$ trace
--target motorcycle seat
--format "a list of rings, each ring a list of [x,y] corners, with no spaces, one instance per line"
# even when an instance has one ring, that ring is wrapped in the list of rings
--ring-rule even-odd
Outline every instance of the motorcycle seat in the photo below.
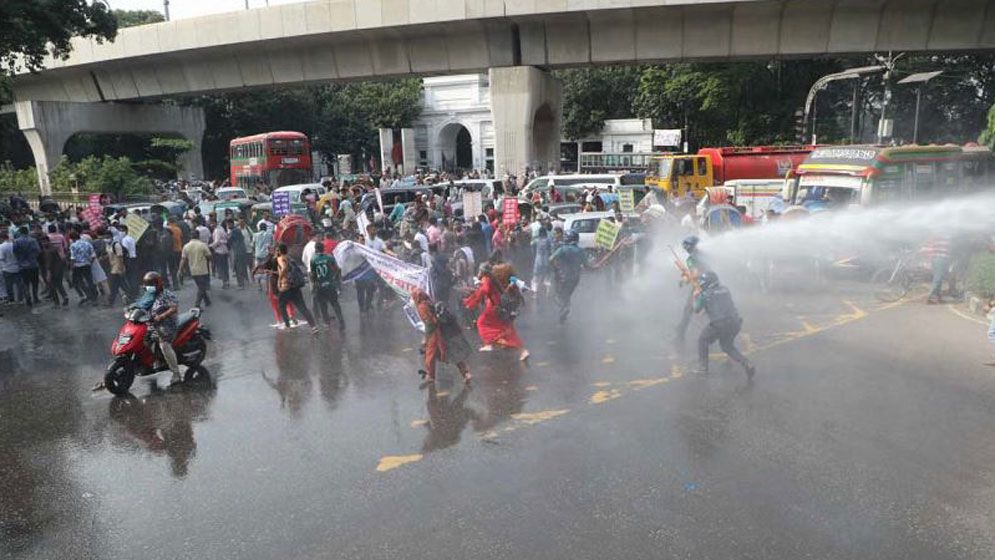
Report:
[[[187,311],[179,315],[177,319],[177,328],[182,329],[189,323],[197,318],[197,314],[192,311]]]

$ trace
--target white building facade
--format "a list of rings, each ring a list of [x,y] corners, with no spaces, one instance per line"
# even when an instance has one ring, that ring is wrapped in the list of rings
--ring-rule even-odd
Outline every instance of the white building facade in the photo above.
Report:
[[[420,117],[413,126],[418,166],[437,169],[493,169],[494,147],[494,131],[489,84],[487,74],[476,74],[426,78],[423,81],[423,109]]]
[[[488,74],[474,74],[424,78],[423,83],[423,109],[420,117],[414,124],[415,161],[420,168],[478,170],[487,169],[494,173],[495,138]],[[653,133],[651,119],[617,119],[606,121],[601,134],[573,142],[563,142],[567,148],[564,152],[647,153],[652,151]],[[572,161],[564,162],[563,172],[577,171],[575,154]]]

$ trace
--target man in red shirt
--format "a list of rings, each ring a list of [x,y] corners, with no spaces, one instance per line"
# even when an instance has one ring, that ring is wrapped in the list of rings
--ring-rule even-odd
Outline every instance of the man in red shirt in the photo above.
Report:
[[[322,242],[323,249],[323,253],[327,255],[332,255],[333,251],[337,246],[339,242],[335,238],[335,234],[330,231],[325,233],[324,238]]]

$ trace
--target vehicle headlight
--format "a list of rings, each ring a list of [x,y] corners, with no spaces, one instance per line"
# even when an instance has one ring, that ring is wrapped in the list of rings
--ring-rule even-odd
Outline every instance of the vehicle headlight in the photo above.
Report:
[[[122,344],[121,345],[129,343],[132,340],[133,336],[129,334],[123,334],[118,337],[118,344]]]

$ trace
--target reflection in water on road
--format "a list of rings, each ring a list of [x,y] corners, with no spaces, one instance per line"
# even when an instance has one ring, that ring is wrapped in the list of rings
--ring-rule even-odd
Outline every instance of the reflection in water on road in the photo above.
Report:
[[[310,398],[313,387],[310,371],[313,351],[310,344],[314,341],[306,337],[296,336],[301,333],[278,331],[274,338],[274,353],[277,369],[277,374],[275,380],[264,372],[260,372],[266,383],[278,393],[280,400],[280,407],[287,410],[292,417],[299,418],[306,403]]]
[[[429,430],[422,447],[422,453],[428,453],[438,449],[446,448],[458,443],[462,432],[471,419],[478,420],[478,412],[466,406],[466,401],[470,394],[470,387],[463,387],[455,398],[451,398],[451,394],[447,391],[439,392],[434,384],[429,384],[428,389],[428,397],[426,405],[429,419],[425,425]]]
[[[111,399],[109,406],[109,416],[114,423],[123,428],[123,432],[113,435],[111,441],[115,446],[135,451],[146,451],[156,455],[164,455],[169,457],[171,474],[177,478],[183,478],[188,474],[190,463],[196,452],[197,447],[192,423],[208,420],[210,405],[216,394],[216,385],[207,377],[195,384],[184,384],[161,389],[153,385],[153,390],[146,396],[140,398],[132,395]]]

